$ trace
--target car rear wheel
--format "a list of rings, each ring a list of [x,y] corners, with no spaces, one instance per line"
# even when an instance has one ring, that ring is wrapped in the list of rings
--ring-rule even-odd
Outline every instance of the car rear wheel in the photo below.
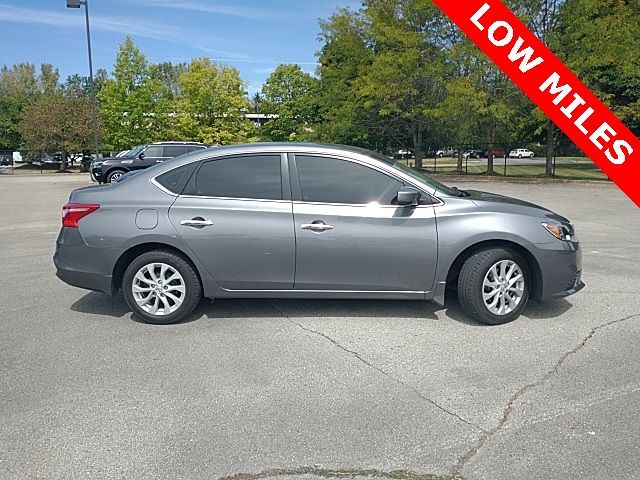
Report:
[[[122,170],[113,170],[107,175],[106,182],[109,183],[116,183],[120,177],[122,177],[126,172]]]
[[[467,259],[461,270],[458,281],[458,295],[462,309],[469,317],[486,324],[495,325],[508,323],[518,318],[525,307],[529,298],[530,288],[530,276],[526,261],[514,251],[505,249],[488,249],[479,252]]]
[[[522,159],[522,154],[519,154],[518,157],[520,159]]]
[[[183,258],[173,253],[162,250],[157,250],[142,254],[133,261],[127,268],[123,277],[123,289],[126,302],[136,316],[147,323],[158,324],[170,324],[182,321],[192,312],[197,305],[202,295],[202,291],[199,279],[193,267]]]

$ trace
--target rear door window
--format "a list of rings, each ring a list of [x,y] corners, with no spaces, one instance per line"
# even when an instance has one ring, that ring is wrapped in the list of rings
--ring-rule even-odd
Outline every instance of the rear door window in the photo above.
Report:
[[[164,156],[167,157],[173,158],[187,153],[189,149],[185,146],[165,146],[164,151]]]
[[[266,154],[262,155],[243,155],[211,160],[204,162],[196,174],[194,185],[195,195],[201,196],[252,199],[279,200],[283,199],[281,173],[281,156],[277,154]]]

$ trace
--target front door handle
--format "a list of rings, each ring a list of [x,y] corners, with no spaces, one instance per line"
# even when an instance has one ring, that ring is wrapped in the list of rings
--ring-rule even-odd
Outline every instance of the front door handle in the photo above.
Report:
[[[182,220],[180,223],[181,225],[196,228],[202,228],[208,226],[212,226],[214,225],[213,221],[209,220],[205,220],[204,218],[200,217],[194,217],[196,218]]]
[[[326,231],[331,230],[335,227],[331,226],[333,225],[329,225],[321,221],[315,221],[315,222],[308,224],[302,224],[300,227],[301,229],[314,231],[315,232],[322,232]]]

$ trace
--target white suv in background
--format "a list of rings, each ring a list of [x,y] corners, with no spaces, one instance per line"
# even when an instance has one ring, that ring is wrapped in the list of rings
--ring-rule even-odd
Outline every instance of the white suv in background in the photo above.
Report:
[[[514,149],[509,153],[509,157],[514,158],[533,158],[535,153],[527,149]]]

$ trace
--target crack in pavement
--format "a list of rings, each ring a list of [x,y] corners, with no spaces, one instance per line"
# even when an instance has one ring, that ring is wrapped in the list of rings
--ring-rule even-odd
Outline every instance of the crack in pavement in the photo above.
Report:
[[[391,375],[386,371],[363,358],[358,352],[347,348],[332,338],[322,332],[313,329],[296,322],[273,304],[271,303],[272,308],[279,314],[293,324],[306,331],[322,337],[330,342],[337,347],[353,356],[365,365],[402,386],[411,390],[421,399],[429,403],[443,412],[472,427],[484,433],[488,433],[484,429],[470,421],[465,419],[456,413],[446,408],[430,398],[421,393],[417,388]]]
[[[347,478],[368,477],[385,478],[403,480],[463,480],[459,477],[444,475],[422,474],[405,470],[384,471],[375,469],[328,469],[315,466],[304,466],[286,469],[282,468],[276,468],[268,469],[255,473],[239,473],[220,477],[219,480],[256,480],[281,476],[288,476],[313,475],[317,477],[328,478]]]
[[[466,465],[491,438],[499,432],[506,423],[515,409],[514,404],[526,393],[530,390],[544,383],[551,377],[555,375],[568,358],[582,350],[595,334],[599,330],[615,324],[627,321],[635,317],[640,317],[640,314],[635,314],[616,320],[614,320],[592,328],[589,334],[578,344],[575,347],[561,355],[552,368],[537,380],[522,387],[514,393],[503,410],[499,422],[495,427],[488,431],[484,431],[475,444],[470,447],[457,461],[452,468],[452,475],[456,478],[461,478],[462,470]]]

